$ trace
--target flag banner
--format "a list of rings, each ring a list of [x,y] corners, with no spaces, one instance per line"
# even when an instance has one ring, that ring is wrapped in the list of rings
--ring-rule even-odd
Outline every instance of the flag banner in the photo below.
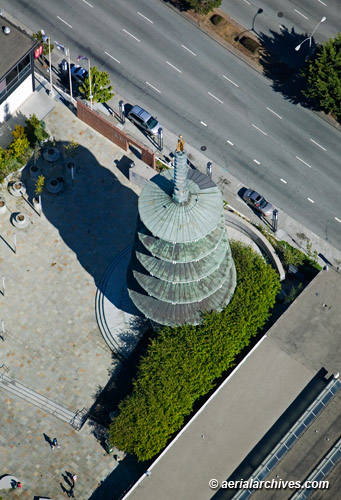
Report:
[[[87,60],[89,59],[85,56],[81,55],[79,55],[77,59],[78,63],[80,61],[78,60],[84,59],[82,60]]]
[[[62,45],[55,41],[54,40],[54,44],[55,44],[57,49],[65,53],[66,53],[66,47]]]

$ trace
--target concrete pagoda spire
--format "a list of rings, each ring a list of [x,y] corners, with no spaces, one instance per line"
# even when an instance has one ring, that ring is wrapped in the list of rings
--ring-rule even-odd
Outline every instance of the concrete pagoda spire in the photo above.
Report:
[[[148,318],[158,324],[171,326],[186,323],[197,324],[201,322],[202,313],[209,311],[220,311],[227,305],[233,295],[236,284],[236,273],[227,236],[223,202],[220,190],[210,178],[196,170],[187,168],[187,157],[182,136],[179,136],[175,157],[174,170],[169,169],[155,176],[144,185],[138,203],[138,217],[135,241],[127,276],[128,292],[136,307]]]
[[[181,134],[179,137],[176,152],[175,150],[174,173],[174,185],[173,200],[179,203],[183,203],[187,201],[189,195],[188,186],[188,181],[187,156],[184,150],[184,141]]]

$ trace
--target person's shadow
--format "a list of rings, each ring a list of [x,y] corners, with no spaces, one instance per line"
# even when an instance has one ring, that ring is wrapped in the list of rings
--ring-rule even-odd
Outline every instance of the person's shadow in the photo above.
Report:
[[[52,448],[53,443],[50,437],[48,436],[44,433],[43,434],[45,440],[50,446]]]

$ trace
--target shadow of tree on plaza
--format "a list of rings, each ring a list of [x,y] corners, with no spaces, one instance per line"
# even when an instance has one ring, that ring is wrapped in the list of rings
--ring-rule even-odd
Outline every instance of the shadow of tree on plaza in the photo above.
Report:
[[[300,75],[309,57],[312,57],[317,45],[312,38],[311,48],[309,45],[308,34],[301,34],[296,32],[294,27],[290,30],[284,26],[280,33],[270,30],[271,36],[263,33],[258,33],[258,36],[264,49],[261,54],[260,63],[263,68],[264,75],[272,81],[272,86],[273,90],[282,94],[284,98],[294,103],[317,110],[320,108],[303,95],[302,91],[306,89],[306,79]],[[295,47],[301,45],[300,50],[296,51]]]

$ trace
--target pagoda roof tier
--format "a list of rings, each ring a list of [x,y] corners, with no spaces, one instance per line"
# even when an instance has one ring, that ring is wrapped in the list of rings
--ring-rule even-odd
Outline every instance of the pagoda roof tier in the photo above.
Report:
[[[220,189],[213,183],[209,177],[195,170],[188,169],[188,197],[185,202],[179,203],[173,199],[174,183],[172,169],[155,176],[143,187],[138,204],[140,217],[143,223],[154,236],[166,241],[176,243],[191,242],[202,238],[214,230],[218,224],[222,211],[222,201]]]
[[[180,263],[190,262],[194,260],[203,258],[213,252],[220,243],[221,240],[225,233],[225,218],[221,208],[221,215],[217,225],[213,231],[204,237],[192,242],[182,243],[178,243],[168,242],[153,236],[144,225],[140,219],[137,230],[137,235],[144,246],[152,255],[166,261]]]
[[[174,283],[189,282],[196,282],[206,277],[220,267],[224,259],[228,259],[228,252],[230,253],[226,231],[224,231],[223,236],[214,250],[204,257],[197,256],[197,259],[190,262],[180,263],[165,261],[155,257],[145,250],[142,244],[139,240],[136,246],[136,257],[150,275],[157,278]]]
[[[191,282],[171,282],[162,280],[133,268],[133,275],[141,287],[150,295],[162,301],[174,304],[181,304],[199,302],[205,299],[219,289],[226,279],[231,262],[233,262],[231,257],[226,257],[218,268],[207,276],[197,281]]]
[[[230,300],[234,292],[236,280],[236,272],[234,263],[230,268],[221,287],[205,299],[200,302],[196,302],[187,304],[173,304],[162,301],[146,294],[138,285],[134,279],[135,283],[134,288],[129,287],[128,290],[130,296],[134,303],[145,316],[158,324],[172,326],[187,323],[196,325],[202,322],[202,313],[213,311],[221,311]]]

